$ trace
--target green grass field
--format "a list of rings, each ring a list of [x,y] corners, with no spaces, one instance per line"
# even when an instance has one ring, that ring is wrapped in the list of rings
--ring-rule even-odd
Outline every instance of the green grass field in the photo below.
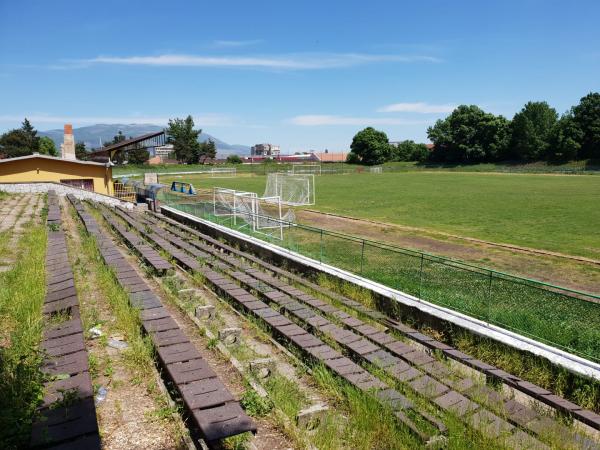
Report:
[[[316,177],[317,204],[312,209],[481,239],[496,242],[506,243],[600,259],[600,177],[592,175],[559,175],[470,173],[439,171],[433,172],[411,171],[379,174],[327,175]],[[218,186],[263,193],[266,180],[264,176],[229,178],[208,178],[204,175],[185,175],[180,178],[161,176],[160,181],[166,183],[174,180],[191,182],[198,188]]]

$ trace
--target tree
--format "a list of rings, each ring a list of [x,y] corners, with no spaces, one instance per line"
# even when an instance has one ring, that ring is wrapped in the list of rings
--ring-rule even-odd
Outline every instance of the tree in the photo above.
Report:
[[[578,158],[584,134],[574,119],[572,112],[568,112],[561,117],[556,123],[553,128],[550,137],[550,144],[547,156],[551,161],[562,162]]]
[[[432,154],[432,159],[449,162],[466,162],[470,163],[497,160],[504,156],[507,146],[509,134],[509,121],[502,116],[497,116],[485,112],[475,105],[460,105],[447,118],[437,121],[434,126],[428,128],[428,137],[434,144],[434,150]]]
[[[25,118],[22,124],[21,130],[23,131],[25,137],[25,141],[26,147],[32,152],[39,152],[39,143],[40,139],[37,135],[37,132],[28,120],[29,119]]]
[[[555,109],[550,107],[547,102],[528,102],[514,117],[511,124],[511,140],[506,156],[510,158],[529,160],[538,160],[543,158],[547,155],[550,142],[550,135],[558,119],[558,115]]]
[[[350,147],[352,152],[362,164],[369,165],[374,165],[381,164],[390,159],[392,152],[386,133],[376,130],[372,127],[368,127],[363,130],[358,132],[354,137]]]
[[[44,136],[40,138],[39,145],[39,153],[42,154],[53,156],[58,156],[58,152],[54,142],[53,140],[46,136]]]
[[[120,129],[117,134],[117,135],[114,136],[112,141],[105,145],[106,146],[117,144],[127,139]]]
[[[195,130],[193,118],[189,116],[185,119],[178,118],[169,120],[167,132],[168,138],[168,142],[173,144],[175,156],[179,162],[190,164],[198,162],[200,154],[200,144],[197,137],[201,134],[201,130]]]
[[[422,161],[426,160],[429,154],[429,150],[425,144],[418,144],[411,140],[404,140],[406,141],[399,142],[397,146],[392,146],[393,158],[396,161]]]
[[[27,138],[21,129],[13,129],[3,134],[0,138],[0,152],[8,158],[28,155],[33,152],[27,147]]]
[[[581,99],[579,104],[573,108],[573,120],[582,132],[581,148],[580,155],[583,158],[592,158],[596,159],[600,158],[600,93],[591,93]]]
[[[127,151],[128,164],[143,164],[147,162],[149,158],[149,151],[144,148],[138,148]]]
[[[199,162],[204,163],[208,160],[213,160],[216,156],[217,149],[215,143],[212,139],[208,139],[208,140],[200,144],[199,157]]]
[[[0,138],[0,151],[7,157],[15,157],[29,155],[35,152],[39,152],[39,137],[37,137],[37,132],[26,118],[25,118],[22,124],[21,128],[11,130],[3,134]]]
[[[77,142],[75,145],[75,155],[76,159],[80,160],[84,160],[84,161],[88,159],[88,154],[85,143],[83,142]]]
[[[242,159],[237,155],[233,154],[235,155],[229,155],[226,160],[228,164],[240,164],[242,163]]]
[[[347,155],[346,159],[346,163],[351,164],[360,164],[360,159],[357,154],[356,154],[353,152],[349,152]]]
[[[426,161],[430,155],[430,151],[426,144],[420,143],[414,145],[410,158],[410,161],[414,161],[421,162]]]

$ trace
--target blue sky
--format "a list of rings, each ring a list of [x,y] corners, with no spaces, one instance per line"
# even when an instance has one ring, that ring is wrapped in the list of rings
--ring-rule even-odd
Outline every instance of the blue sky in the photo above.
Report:
[[[288,152],[311,149],[346,150],[355,132],[368,125],[384,130],[392,140],[412,139],[426,142],[426,128],[458,104],[477,104],[489,111],[511,117],[527,100],[545,100],[562,113],[588,92],[600,90],[600,2],[596,1],[396,1],[176,1],[22,1],[0,1],[0,131],[17,126],[26,115],[38,129],[60,128],[67,120],[78,126],[96,123],[165,123],[168,118],[192,114],[199,128],[229,143],[249,144],[268,142],[279,144]]]

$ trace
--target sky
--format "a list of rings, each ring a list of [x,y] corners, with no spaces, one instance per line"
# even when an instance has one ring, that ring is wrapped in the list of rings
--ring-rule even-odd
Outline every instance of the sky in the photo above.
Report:
[[[386,1],[199,1],[124,1],[0,0],[0,131],[16,127],[27,116],[38,130],[61,128],[66,121],[77,127],[97,123],[155,123],[163,126],[171,118],[192,115],[198,128],[230,144],[279,143],[284,153],[308,150],[346,151],[356,131],[370,125],[386,132],[390,140],[427,141],[427,128],[460,104],[475,104],[490,112],[511,118],[528,101],[546,100],[562,114],[588,92],[600,90],[600,1],[535,0],[469,1],[454,0]]]

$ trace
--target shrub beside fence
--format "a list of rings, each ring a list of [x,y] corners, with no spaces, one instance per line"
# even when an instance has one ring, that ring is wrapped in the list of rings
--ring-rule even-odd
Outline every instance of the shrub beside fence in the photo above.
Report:
[[[440,305],[564,350],[596,362],[600,362],[600,296],[516,276],[458,261],[345,234],[299,224],[285,223],[284,240],[254,233],[240,222],[234,226],[231,216],[218,217],[213,214],[213,205],[206,198],[185,196],[162,190],[158,199],[164,204],[206,220],[229,227],[320,261],[340,268],[435,304]]]

